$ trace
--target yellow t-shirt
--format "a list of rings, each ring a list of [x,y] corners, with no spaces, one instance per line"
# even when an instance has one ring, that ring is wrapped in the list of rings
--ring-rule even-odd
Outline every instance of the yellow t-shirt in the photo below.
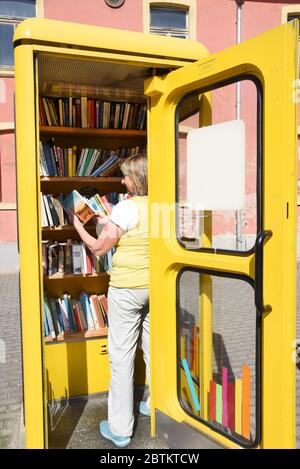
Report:
[[[148,196],[135,196],[129,200],[134,202],[138,210],[138,221],[136,226],[127,230],[121,237],[116,246],[116,251],[113,256],[112,261],[112,269],[110,275],[110,286],[121,288],[149,288],[149,251],[148,228]]]

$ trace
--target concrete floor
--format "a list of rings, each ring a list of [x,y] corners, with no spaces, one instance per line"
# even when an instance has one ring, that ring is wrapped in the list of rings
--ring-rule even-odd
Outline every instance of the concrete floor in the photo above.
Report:
[[[75,398],[63,401],[53,403],[49,403],[49,426],[48,424],[49,444],[49,448],[86,449],[116,449],[115,445],[109,441],[104,439],[99,433],[99,422],[107,418],[107,394],[96,396],[91,396],[88,398]],[[135,424],[133,437],[128,449],[162,449],[167,447],[156,439],[150,437],[150,418],[142,415],[135,411]],[[136,391],[135,396],[136,410],[137,408],[137,403],[148,395],[148,389],[144,391],[141,389]]]

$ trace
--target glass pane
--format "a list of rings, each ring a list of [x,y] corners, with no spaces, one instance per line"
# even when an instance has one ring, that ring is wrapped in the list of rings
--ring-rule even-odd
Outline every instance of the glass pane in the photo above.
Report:
[[[14,25],[12,24],[6,24],[2,23],[1,25],[0,23],[0,65],[3,66],[11,66],[14,64],[13,55],[13,43]]]
[[[244,127],[244,162],[243,171],[238,172],[245,175],[240,187],[243,187],[243,205],[232,209],[205,209],[200,200],[195,205],[195,199],[192,205],[189,200],[195,178],[188,178],[189,166],[188,156],[190,137],[201,125],[200,101],[206,99],[199,91],[185,97],[179,104],[177,108],[178,125],[177,154],[177,236],[187,249],[211,248],[238,251],[249,251],[254,245],[258,228],[257,224],[259,217],[257,202],[257,170],[258,164],[257,123],[258,119],[257,100],[257,89],[255,83],[249,80],[240,81],[241,112],[240,121]],[[223,207],[224,194],[232,189],[232,171],[221,169],[226,155],[230,154],[230,149],[234,140],[230,141],[224,137],[220,145],[221,150],[218,157],[221,163],[211,164],[209,150],[207,154],[207,164],[201,164],[201,178],[216,181],[212,188],[215,198],[220,201],[220,207]],[[222,124],[224,128],[236,119],[237,83],[212,90],[212,126],[205,126],[207,130],[214,129],[213,125]],[[216,141],[211,141],[212,150],[216,145]],[[202,156],[202,152],[199,156],[199,162]]]
[[[187,11],[183,10],[170,8],[171,9],[163,8],[154,8],[154,7],[150,9],[150,21],[151,27],[170,28],[175,28],[186,29],[187,25]]]
[[[0,0],[0,16],[18,17],[22,18],[31,17],[35,17],[36,13],[35,0],[20,0],[16,1],[12,0]]]
[[[258,396],[256,390],[257,377],[261,372],[256,369],[256,347],[260,347],[260,343],[256,344],[256,310],[254,304],[254,289],[249,283],[241,279],[218,276],[188,270],[183,272],[178,281],[179,300],[177,314],[177,330],[179,397],[182,406],[189,414],[244,446],[256,445],[257,430],[256,411],[258,407]]]

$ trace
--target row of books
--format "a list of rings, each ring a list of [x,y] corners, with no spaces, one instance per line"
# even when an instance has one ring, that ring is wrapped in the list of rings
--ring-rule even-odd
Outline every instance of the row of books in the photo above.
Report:
[[[39,97],[39,117],[40,125],[45,126],[57,126],[70,127],[93,128],[130,129],[144,130],[146,126],[147,105],[142,103],[117,102],[113,102],[94,99],[87,99],[87,97],[75,98],[70,97],[66,98],[44,97]]]
[[[119,194],[115,192],[100,196],[99,193],[89,197],[84,196],[75,191],[68,195],[62,194],[55,197],[53,194],[40,194],[41,206],[41,217],[42,227],[51,227],[67,225],[70,223],[70,218],[69,213],[71,212],[77,214],[76,203],[75,197],[79,199],[79,203],[82,204],[90,209],[87,215],[89,219],[93,217],[96,212],[102,212],[107,215],[109,215],[116,204],[120,201],[126,198],[126,194]],[[78,215],[80,216],[80,210],[83,207],[79,207]],[[82,219],[83,222],[89,220]]]
[[[41,214],[42,228],[67,225],[70,225],[70,210],[73,215],[76,211],[75,202],[72,202],[72,206],[68,208],[67,205],[71,195],[60,194],[56,197],[51,194],[43,194],[41,191]],[[87,216],[91,218],[94,216],[94,212],[102,212],[109,215],[115,205],[126,197],[126,194],[120,194],[113,192],[101,196],[97,194],[89,198],[83,196],[76,191],[72,191],[72,197],[76,194],[81,201],[88,204],[90,210]],[[94,205],[90,206],[90,201]],[[83,223],[86,219],[82,219]]]
[[[83,242],[67,239],[67,242],[60,242],[48,240],[42,240],[42,257],[43,275],[51,277],[57,273],[78,275],[85,274],[89,275],[94,273],[109,272],[112,267],[112,259],[114,248],[104,255],[100,256],[94,255]]]
[[[89,330],[100,330],[108,325],[107,312],[107,297],[103,294],[99,295],[95,294],[89,295],[85,292],[81,291],[79,299],[75,300],[67,293],[63,294],[63,297],[58,299],[48,298],[46,290],[44,293],[44,332],[46,337],[51,336],[54,340],[62,332],[67,333],[84,331]]]
[[[103,176],[108,176],[113,174],[118,170],[120,161],[129,156],[146,151],[138,146],[127,148],[118,148],[114,150],[107,150],[92,148],[79,148],[75,145],[65,148],[55,145],[53,140],[49,143],[44,143],[40,142],[40,176],[66,176],[70,177],[77,176]]]

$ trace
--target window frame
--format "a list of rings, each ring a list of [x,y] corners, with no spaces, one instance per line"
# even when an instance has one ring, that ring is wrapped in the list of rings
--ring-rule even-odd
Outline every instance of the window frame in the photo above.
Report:
[[[185,14],[185,24],[186,22],[185,28],[165,27],[161,27],[153,26],[149,24],[150,34],[164,35],[169,37],[173,37],[184,36],[185,40],[189,38],[189,12],[188,8],[173,7],[171,8],[165,7],[160,5],[156,6],[157,5],[150,4],[150,22],[151,24],[151,9],[162,10],[166,10],[183,11]]]
[[[14,26],[14,31],[18,25],[28,17],[20,17],[12,16],[0,15],[0,23],[3,24],[13,24]],[[14,77],[14,65],[11,66],[7,65],[0,65],[0,77]],[[44,0],[36,0],[35,3],[35,13],[36,13],[35,17],[38,18],[43,18],[44,16]]]
[[[281,24],[287,23],[290,20],[288,19],[289,15],[294,15],[299,17],[299,28],[300,26],[300,3],[298,4],[283,6],[282,9]],[[299,208],[300,204],[300,197],[299,190],[298,188],[297,201],[297,205]],[[298,126],[298,139],[300,136],[300,126]],[[300,31],[299,33],[299,53],[300,55]],[[299,61],[299,65],[298,63],[299,69],[299,75],[300,73],[300,60]],[[300,57],[299,55],[299,59],[300,59]],[[299,76],[298,79],[300,78]],[[299,86],[298,84],[297,87]]]
[[[284,6],[283,5],[282,10],[281,23],[283,24],[287,22],[288,20],[288,16],[291,15],[295,15],[300,17],[300,3],[292,5]]]
[[[186,39],[192,39],[196,40],[196,8],[197,4],[196,0],[175,0],[171,1],[167,0],[143,0],[143,17],[144,27],[143,29],[145,33],[152,34],[150,30],[150,7],[180,9],[187,11],[187,34]],[[179,33],[182,30],[178,30]],[[176,34],[175,29],[174,32]],[[163,31],[163,29],[160,30]]]

